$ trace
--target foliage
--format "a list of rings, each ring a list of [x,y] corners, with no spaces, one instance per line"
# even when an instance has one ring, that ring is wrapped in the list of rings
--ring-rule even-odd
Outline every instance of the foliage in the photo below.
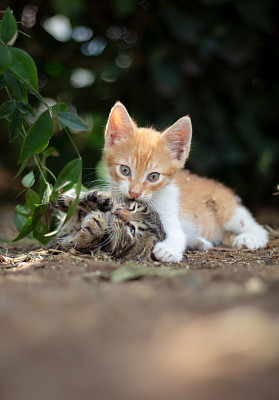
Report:
[[[81,188],[82,176],[82,159],[74,143],[69,129],[86,130],[86,126],[78,116],[68,111],[68,107],[63,104],[57,104],[51,107],[38,91],[38,78],[37,69],[32,57],[22,49],[11,47],[18,32],[17,21],[8,7],[0,24],[0,69],[2,73],[0,77],[1,89],[5,90],[9,100],[0,105],[0,117],[8,120],[10,142],[20,141],[20,153],[18,159],[19,169],[18,176],[28,167],[29,172],[22,179],[25,195],[25,204],[16,206],[15,221],[19,234],[15,240],[31,235],[44,244],[48,241],[49,228],[46,214],[49,203],[65,190],[75,187],[77,199]],[[55,150],[48,147],[54,132],[54,121],[58,125],[59,129],[63,129],[74,146],[78,158],[66,165],[57,178],[47,166],[47,158]],[[29,93],[36,97],[44,105],[45,111],[36,115],[28,99]],[[75,203],[68,214],[67,219],[73,214]],[[37,181],[38,192],[30,188],[35,187]]]
[[[20,34],[17,40],[17,47],[26,51],[36,62],[39,71],[40,93],[60,103],[66,103],[70,110],[78,109],[88,122],[89,130],[72,137],[78,147],[83,160],[84,184],[89,185],[97,176],[95,169],[100,158],[103,144],[103,131],[108,113],[116,100],[121,100],[141,126],[151,124],[161,130],[183,115],[190,114],[193,124],[193,143],[188,165],[194,172],[221,180],[236,190],[248,205],[257,205],[271,198],[278,178],[279,162],[278,115],[279,78],[278,71],[278,38],[277,19],[279,4],[277,0],[173,0],[93,0],[52,0],[48,2],[33,2],[11,0],[9,4],[22,24],[20,29],[33,35],[30,39]],[[76,157],[70,143],[64,139],[66,135],[54,134],[50,142],[64,157],[48,157],[48,167],[57,175],[65,164]],[[6,135],[0,135],[1,163],[12,168],[16,163],[15,155],[20,153],[17,139],[8,146]],[[38,107],[34,95],[28,102],[34,108]],[[1,119],[0,128],[4,132],[6,120]],[[9,55],[4,55],[3,59],[9,65]],[[25,88],[13,86],[17,93]],[[0,103],[3,96],[3,90],[0,94]]]

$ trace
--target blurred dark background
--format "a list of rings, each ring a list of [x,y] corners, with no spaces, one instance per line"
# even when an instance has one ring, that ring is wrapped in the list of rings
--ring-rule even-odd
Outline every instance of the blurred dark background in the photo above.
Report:
[[[47,98],[66,103],[88,123],[91,131],[73,136],[84,158],[84,184],[90,184],[96,177],[94,168],[101,157],[104,129],[108,113],[116,100],[121,100],[139,125],[151,125],[162,130],[182,116],[190,113],[194,130],[192,149],[188,165],[194,172],[223,181],[236,190],[248,205],[253,207],[269,203],[279,179],[278,99],[279,95],[278,64],[278,26],[279,4],[277,0],[199,0],[195,1],[139,0],[71,0],[31,1],[1,1],[1,10],[9,6],[18,20],[22,22],[21,30],[29,34],[31,38],[20,35],[15,45],[25,50],[34,58],[38,68],[41,93]],[[0,195],[7,199],[14,197],[15,183],[12,179],[17,169],[16,165],[19,149],[16,143],[9,144],[6,122],[0,119],[0,172]],[[57,173],[66,163],[76,156],[65,135],[56,133],[51,144],[56,147],[61,157],[49,157],[49,167]],[[4,101],[5,93],[0,91],[0,101]],[[36,99],[30,97],[30,102],[36,107]]]

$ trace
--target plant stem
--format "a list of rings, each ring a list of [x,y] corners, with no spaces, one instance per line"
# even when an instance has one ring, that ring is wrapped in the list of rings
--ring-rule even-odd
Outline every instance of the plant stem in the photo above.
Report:
[[[45,166],[43,166],[43,169],[51,175],[51,176],[54,180],[55,181],[56,181],[56,177],[55,176],[50,169]]]
[[[28,136],[27,135],[27,133],[23,123],[22,124],[22,130],[24,134],[24,137]]]
[[[79,159],[81,160],[82,158],[76,145],[73,139],[71,134],[68,129],[68,128],[65,127],[64,129],[66,133],[74,148],[77,154]]]
[[[44,168],[38,155],[36,155],[34,156],[37,163],[38,168],[41,174],[43,180],[46,186],[48,183],[46,177],[45,177],[43,169],[44,169]]]
[[[9,90],[7,86],[5,86],[5,89],[9,98],[9,100],[13,100]]]
[[[29,38],[31,38],[31,36],[24,32],[18,29],[18,32],[25,36]]]
[[[26,82],[25,83],[28,87],[31,92],[32,92],[34,96],[38,98],[47,108],[51,113],[52,111],[52,109],[51,108],[42,96],[30,85]]]
[[[32,93],[32,94],[40,100],[50,112],[52,112],[51,105],[50,107],[46,101],[45,101],[44,97],[40,95],[40,93],[33,88],[30,84],[30,83],[25,80],[24,80],[19,77],[18,76],[18,80],[22,81],[28,88]]]

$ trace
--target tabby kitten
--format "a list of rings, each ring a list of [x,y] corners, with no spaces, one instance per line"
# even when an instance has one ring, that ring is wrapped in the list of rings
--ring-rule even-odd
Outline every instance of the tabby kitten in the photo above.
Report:
[[[248,210],[241,204],[240,200],[230,189],[215,181],[197,176],[183,169],[185,162],[188,157],[190,148],[192,131],[191,121],[188,116],[183,117],[162,133],[150,128],[139,128],[129,115],[126,108],[118,101],[110,112],[105,134],[104,156],[110,177],[112,190],[119,193],[125,198],[146,203],[159,214],[166,236],[165,240],[155,244],[154,253],[156,259],[166,262],[178,262],[182,259],[184,250],[188,248],[205,249],[220,243],[226,231],[232,232],[236,235],[233,246],[239,249],[243,247],[250,249],[256,249],[264,247],[267,243],[268,237],[266,230],[256,222]]]
[[[122,204],[118,204],[110,192],[92,190],[81,194],[77,207],[73,216],[61,229],[57,237],[50,243],[49,247],[52,248],[67,251],[73,248],[83,253],[98,252],[102,250],[117,258],[130,259],[139,261],[144,260],[151,259],[153,247],[156,243],[164,238],[164,232],[158,214],[150,209],[147,205],[133,201],[128,201]],[[55,209],[66,213],[75,199],[75,191],[69,191],[61,195],[51,204]]]

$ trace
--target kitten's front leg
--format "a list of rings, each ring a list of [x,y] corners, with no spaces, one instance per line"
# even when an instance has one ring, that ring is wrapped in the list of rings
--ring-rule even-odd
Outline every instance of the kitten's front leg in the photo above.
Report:
[[[153,250],[154,255],[157,260],[165,262],[171,262],[175,263],[181,261],[183,257],[183,253],[186,247],[187,241],[187,235],[183,232],[179,218],[179,192],[177,187],[170,183],[160,194],[157,202],[158,206],[156,210],[159,214],[166,236],[165,240],[156,244]]]
[[[181,261],[183,257],[183,252],[186,246],[186,238],[185,234],[181,231],[182,232],[176,232],[176,236],[168,235],[167,233],[167,238],[162,242],[157,243],[153,249],[153,253],[156,259],[163,262],[169,262],[176,263]]]
[[[81,227],[76,237],[76,241],[75,246],[78,250],[82,252],[86,252],[101,244],[103,242],[104,236],[109,230],[109,225],[104,215],[101,211],[92,211],[85,217],[81,225]]]

